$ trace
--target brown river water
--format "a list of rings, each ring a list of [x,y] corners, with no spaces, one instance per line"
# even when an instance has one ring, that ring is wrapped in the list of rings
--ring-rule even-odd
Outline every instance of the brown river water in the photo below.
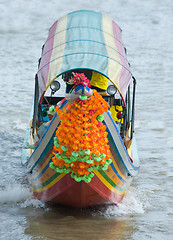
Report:
[[[137,240],[160,239],[169,240],[173,239],[173,229],[172,225],[173,215],[173,120],[173,0],[147,0],[143,1],[133,0],[98,0],[94,1],[68,0],[61,1],[53,0],[7,0],[0,0],[0,164],[0,240],[32,240],[37,239],[46,240],[63,239],[76,240],[80,239],[87,240]],[[137,80],[136,109],[135,129],[139,156],[141,163],[140,171],[122,202],[116,206],[107,206],[96,208],[79,210],[54,206],[47,206],[33,197],[25,179],[25,174],[20,164],[22,147],[32,102],[34,87],[34,77],[37,70],[37,62],[41,53],[41,47],[46,39],[49,27],[60,17],[69,12],[80,9],[88,9],[103,12],[115,21],[122,29],[123,42],[127,49],[127,55],[133,73]]]

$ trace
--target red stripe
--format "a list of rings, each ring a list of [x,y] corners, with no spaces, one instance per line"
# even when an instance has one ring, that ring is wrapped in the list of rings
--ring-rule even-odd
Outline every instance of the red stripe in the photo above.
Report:
[[[117,24],[113,21],[112,20],[113,28],[113,32],[116,45],[117,49],[120,54],[119,55],[121,62],[121,64],[125,67],[122,67],[119,81],[120,89],[121,93],[123,97],[124,99],[127,89],[128,86],[131,78],[130,68],[127,60],[126,57],[124,46],[122,43],[121,34],[121,30]],[[119,36],[119,39],[117,39],[117,36]]]
[[[39,200],[52,202],[54,203],[66,205],[74,207],[87,207],[99,204],[112,203],[116,204],[117,203],[121,201],[123,197],[123,195],[119,195],[113,192],[106,187],[96,175],[92,178],[92,180],[89,184],[83,183],[85,182],[79,183],[75,181],[71,178],[70,174],[67,174],[54,185],[50,188],[42,192],[34,193],[34,194]]]
[[[38,71],[39,87],[40,93],[39,91],[40,97],[41,97],[44,92],[44,91],[46,88],[46,84],[48,79],[49,67],[50,64],[46,64],[50,62],[51,57],[53,49],[54,41],[54,36],[56,32],[58,21],[56,21],[51,28],[46,42],[45,43],[41,60],[40,64]],[[39,70],[44,66],[45,66],[40,72]]]

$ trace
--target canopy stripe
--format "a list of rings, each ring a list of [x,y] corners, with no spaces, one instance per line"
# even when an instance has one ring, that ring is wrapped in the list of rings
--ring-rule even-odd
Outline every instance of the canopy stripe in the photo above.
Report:
[[[132,74],[126,56],[124,47],[122,43],[121,34],[121,30],[117,24],[109,18],[101,13],[86,10],[82,10],[67,14],[54,23],[52,27],[50,28],[48,37],[44,45],[40,62],[37,75],[38,75],[39,91],[39,100],[55,78],[65,72],[77,69],[88,69],[102,73],[105,76],[116,86],[123,98],[125,98],[126,92],[131,79]]]

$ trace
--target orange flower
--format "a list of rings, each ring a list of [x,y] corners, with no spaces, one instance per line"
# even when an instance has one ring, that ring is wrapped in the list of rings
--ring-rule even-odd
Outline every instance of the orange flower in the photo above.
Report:
[[[88,167],[96,165],[105,165],[105,160],[110,158],[110,153],[107,136],[106,127],[103,123],[98,126],[98,122],[96,119],[98,115],[102,115],[104,112],[108,111],[108,105],[97,91],[93,90],[93,95],[85,101],[75,101],[71,104],[68,104],[68,108],[62,110],[57,107],[55,109],[60,119],[62,120],[60,125],[57,127],[56,136],[59,140],[60,146],[66,145],[69,149],[65,152],[68,159],[74,151],[77,152],[80,150],[84,150],[89,149],[90,153],[89,158],[92,160],[91,154],[94,154],[98,156],[103,153],[107,156],[99,162],[93,161],[90,165],[85,162],[77,161],[73,162],[72,166],[68,163],[66,163],[63,159],[59,159],[55,156],[57,152],[61,153],[64,151],[59,147],[54,146],[53,151],[54,156],[52,160],[55,165],[62,166],[67,168],[71,166],[72,168],[72,172],[78,174],[78,176],[88,176],[89,172],[87,170]]]

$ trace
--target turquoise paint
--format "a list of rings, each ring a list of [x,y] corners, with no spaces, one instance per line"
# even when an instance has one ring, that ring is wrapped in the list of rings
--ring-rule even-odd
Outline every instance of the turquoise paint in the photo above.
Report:
[[[99,72],[107,76],[108,74],[108,54],[106,49],[104,36],[102,24],[102,14],[97,12],[89,11],[82,10],[68,14],[67,24],[66,31],[66,43],[64,53],[63,64],[60,72],[64,72],[68,70],[79,69],[85,68],[86,69],[91,69]]]

